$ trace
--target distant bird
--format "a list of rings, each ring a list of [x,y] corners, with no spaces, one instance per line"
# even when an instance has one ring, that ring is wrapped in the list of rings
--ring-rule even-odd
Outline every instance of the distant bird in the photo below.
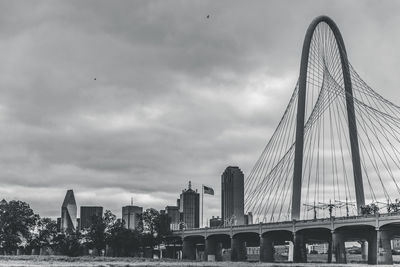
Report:
[[[98,79],[94,78],[95,81]]]
[[[209,19],[210,17],[210,15],[207,15],[206,18]]]

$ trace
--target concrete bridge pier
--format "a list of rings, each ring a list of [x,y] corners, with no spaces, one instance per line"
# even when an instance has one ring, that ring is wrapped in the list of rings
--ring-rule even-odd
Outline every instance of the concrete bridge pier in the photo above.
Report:
[[[388,231],[381,230],[377,230],[377,238],[378,242],[377,246],[378,250],[377,258],[378,264],[392,265],[393,264],[393,260],[391,248],[391,233]]]
[[[260,238],[260,261],[263,262],[274,262],[274,248],[273,239],[271,236],[267,235],[265,236]]]
[[[234,261],[243,261],[247,260],[247,254],[246,243],[242,238],[238,237],[232,237],[231,242],[231,260]]]
[[[183,259],[192,260],[196,260],[196,245],[194,241],[189,239],[185,239],[183,240],[182,257]]]
[[[307,255],[305,239],[303,234],[301,233],[296,232],[294,233],[293,234],[293,239],[294,249],[293,262],[298,263],[306,263],[307,261]]]
[[[362,260],[367,260],[368,254],[368,242],[366,241],[362,241],[360,242],[361,244],[361,254]]]
[[[368,239],[368,264],[372,264],[376,265],[377,263],[377,253],[378,249],[377,238],[377,232],[374,231],[370,236]]]
[[[335,231],[332,232],[332,237],[333,249],[332,253],[335,257],[335,262],[338,263],[346,263],[346,259],[345,240],[343,234]]]
[[[332,238],[331,238],[328,243],[328,256],[327,263],[332,263],[332,255],[333,245]]]

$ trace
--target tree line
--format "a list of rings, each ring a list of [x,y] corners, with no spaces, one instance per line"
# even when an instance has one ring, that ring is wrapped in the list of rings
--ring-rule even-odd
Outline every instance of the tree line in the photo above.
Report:
[[[360,210],[361,208],[361,214],[364,215],[370,215],[374,214],[375,215],[380,213],[380,209],[376,203],[372,203],[368,205],[361,205]],[[400,200],[396,198],[394,202],[388,202],[386,205],[386,212],[389,213],[396,213],[400,212]],[[383,204],[385,203],[380,203]]]
[[[17,200],[7,201],[4,200],[0,202],[0,249],[3,254],[14,254],[18,250],[25,254],[38,253],[41,249],[49,252],[46,253],[73,256],[85,255],[89,249],[100,255],[107,249],[107,256],[139,256],[149,250],[151,255],[154,247],[165,242],[170,234],[170,230],[169,226],[170,222],[169,217],[165,214],[160,213],[154,209],[148,209],[139,216],[139,224],[136,230],[126,229],[124,225],[126,223],[118,218],[110,211],[106,210],[102,216],[93,216],[91,226],[85,229],[72,231],[60,232],[56,221],[49,218],[42,218],[31,209],[29,205],[25,202]]]

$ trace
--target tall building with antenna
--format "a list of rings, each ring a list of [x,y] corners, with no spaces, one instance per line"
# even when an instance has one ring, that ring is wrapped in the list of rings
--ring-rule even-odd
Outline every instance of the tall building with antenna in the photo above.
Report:
[[[124,222],[124,226],[125,228],[133,230],[137,228],[139,224],[140,220],[140,216],[143,212],[143,207],[135,206],[133,204],[133,198],[131,198],[131,205],[126,206],[122,207],[122,219]]]
[[[200,194],[196,192],[198,191],[193,190],[191,185],[191,181],[189,181],[188,188],[187,190],[182,190],[182,192],[180,196],[180,200],[179,204],[180,208],[180,212],[182,213],[182,220],[185,225],[186,228],[199,228],[200,222]]]

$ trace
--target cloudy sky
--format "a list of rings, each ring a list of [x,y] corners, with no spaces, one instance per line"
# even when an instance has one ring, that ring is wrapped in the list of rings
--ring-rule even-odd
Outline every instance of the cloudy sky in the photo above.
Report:
[[[205,218],[220,214],[220,176],[227,165],[239,165],[245,174],[249,173],[280,118],[297,80],[302,42],[308,25],[314,17],[323,14],[331,16],[341,29],[352,65],[370,86],[383,95],[399,103],[400,30],[400,3],[396,1],[276,1],[233,2],[228,1],[0,1],[0,198],[25,200],[42,216],[58,217],[66,189],[74,189],[78,205],[101,205],[120,216],[122,206],[130,203],[132,196],[136,205],[160,209],[175,204],[176,199],[189,180],[200,190],[202,183],[214,187],[217,196],[205,196]]]

